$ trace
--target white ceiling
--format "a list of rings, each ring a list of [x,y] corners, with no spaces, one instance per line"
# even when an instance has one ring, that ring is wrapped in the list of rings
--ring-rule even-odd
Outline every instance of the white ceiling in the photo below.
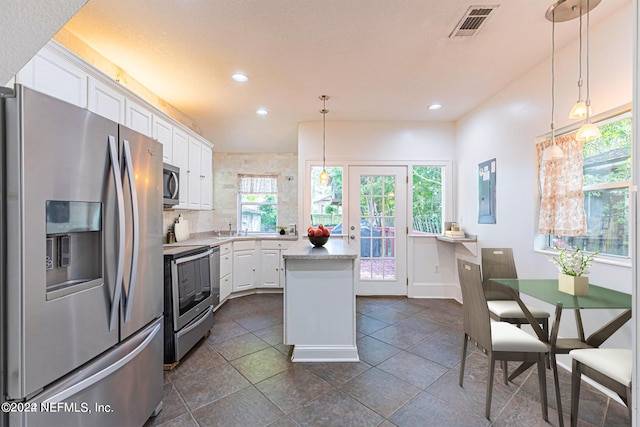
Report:
[[[551,2],[535,0],[124,0],[90,0],[66,25],[67,29],[168,102],[196,120],[206,138],[213,142],[217,151],[240,152],[297,152],[297,126],[300,121],[321,121],[319,94],[329,94],[327,127],[332,120],[455,121],[526,72],[549,57],[551,45],[551,23],[543,17]],[[479,5],[500,5],[474,38],[448,38],[450,33],[468,8]],[[591,13],[591,25],[596,24],[632,0],[605,0]],[[556,24],[556,46],[560,48],[578,36],[578,20]],[[231,73],[241,70],[250,76],[250,82],[238,83],[231,80]],[[440,102],[445,106],[439,111],[428,111],[427,104]],[[268,108],[270,115],[258,117],[254,111],[260,107]]]

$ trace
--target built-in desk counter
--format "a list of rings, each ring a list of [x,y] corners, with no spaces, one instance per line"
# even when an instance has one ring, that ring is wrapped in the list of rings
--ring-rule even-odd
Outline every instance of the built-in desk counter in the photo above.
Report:
[[[284,338],[285,344],[294,346],[291,360],[295,362],[359,361],[356,343],[354,261],[359,254],[341,238],[330,238],[324,247],[313,247],[307,238],[300,239],[283,254],[285,265],[284,308]]]

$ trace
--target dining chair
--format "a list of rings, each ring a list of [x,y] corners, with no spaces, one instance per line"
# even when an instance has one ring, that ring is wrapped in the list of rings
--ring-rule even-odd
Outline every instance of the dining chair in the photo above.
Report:
[[[537,364],[543,420],[548,421],[548,415],[546,385],[545,362],[549,350],[547,345],[526,332],[509,323],[492,321],[489,312],[482,282],[479,265],[458,258],[458,271],[463,300],[463,321],[464,329],[459,381],[459,386],[463,386],[466,353],[469,340],[473,341],[488,356],[488,368],[486,398],[485,417],[490,420],[491,404],[494,374],[496,361],[529,361]]]
[[[578,413],[581,379],[581,375],[583,374],[618,394],[623,401],[627,405],[630,423],[632,418],[632,392],[631,388],[632,382],[632,351],[628,349],[591,348],[593,349],[579,349],[568,352],[572,358],[571,406],[571,427],[577,426]]]
[[[489,310],[492,318],[496,320],[515,324],[518,326],[529,323],[524,313],[515,300],[508,294],[504,290],[502,286],[491,281],[492,278],[516,279],[518,277],[513,256],[513,252],[511,248],[482,248],[481,252],[482,256],[482,271],[483,285]],[[549,321],[550,313],[542,309],[527,304],[528,309],[547,335],[549,334]]]

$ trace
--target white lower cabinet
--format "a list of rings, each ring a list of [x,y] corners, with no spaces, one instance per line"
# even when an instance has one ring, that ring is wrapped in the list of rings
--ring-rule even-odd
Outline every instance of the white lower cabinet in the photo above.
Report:
[[[285,272],[284,267],[283,252],[290,247],[293,241],[272,241],[262,240],[261,263],[261,287],[269,287],[280,288],[284,287]]]
[[[220,246],[220,302],[222,302],[233,292],[232,272],[233,260],[232,243],[228,243]]]
[[[243,291],[255,288],[258,271],[258,265],[259,259],[256,250],[256,241],[250,240],[238,241],[233,243],[233,292]]]
[[[283,288],[285,276],[283,254],[295,241],[279,240],[240,240],[233,242],[232,271],[233,286],[231,291],[236,292],[259,288]],[[223,252],[221,252],[221,278],[222,276],[222,262]]]

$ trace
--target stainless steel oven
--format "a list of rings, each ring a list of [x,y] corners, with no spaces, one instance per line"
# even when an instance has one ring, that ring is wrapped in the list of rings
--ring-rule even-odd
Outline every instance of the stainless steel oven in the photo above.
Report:
[[[173,206],[179,203],[180,181],[179,183],[180,172],[180,168],[164,163],[163,166],[163,202],[164,206]]]
[[[201,247],[167,247],[164,251],[165,288],[164,292],[165,300],[165,350],[164,354],[165,364],[178,362],[213,326],[213,308],[219,304],[219,274],[220,256],[219,247],[211,248],[207,246]]]

